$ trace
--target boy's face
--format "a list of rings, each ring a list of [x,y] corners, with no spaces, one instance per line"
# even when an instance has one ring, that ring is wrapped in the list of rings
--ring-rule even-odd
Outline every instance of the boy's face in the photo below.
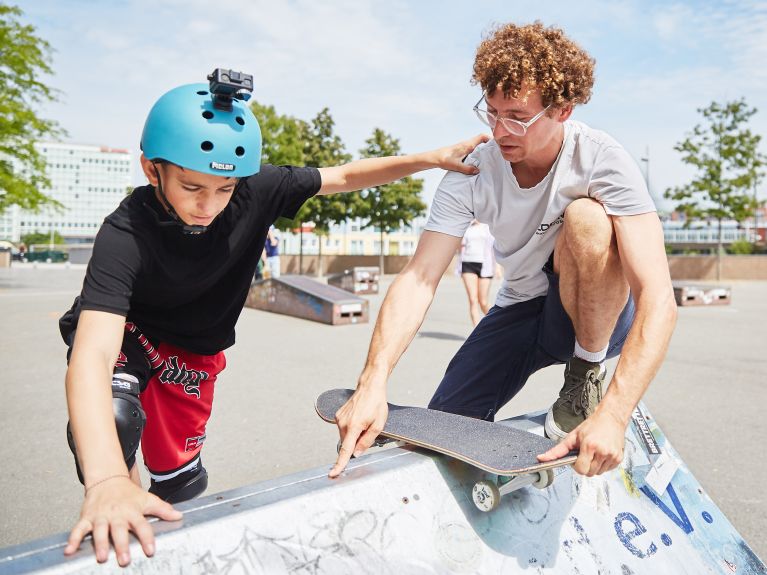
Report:
[[[563,109],[551,108],[527,128],[526,134],[522,137],[509,132],[502,122],[497,122],[493,131],[493,135],[505,160],[514,163],[534,161],[538,155],[546,154],[552,145],[561,146],[562,123],[570,116],[572,109],[568,107]],[[500,88],[485,98],[488,111],[503,117],[510,118],[524,122],[528,122],[544,109],[540,89],[527,89],[524,85],[517,98],[505,97]]]
[[[230,201],[235,187],[238,182],[237,178],[211,175],[184,169],[171,163],[155,164],[160,174],[163,191],[167,200],[184,223],[190,225],[206,226],[210,225],[218,214],[223,211]],[[157,191],[158,181],[153,164],[142,155],[141,160],[142,168],[149,182],[155,187],[158,200],[163,203]]]

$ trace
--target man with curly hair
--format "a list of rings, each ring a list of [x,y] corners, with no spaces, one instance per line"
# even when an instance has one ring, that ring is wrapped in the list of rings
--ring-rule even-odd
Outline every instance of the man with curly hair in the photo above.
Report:
[[[387,420],[386,379],[419,328],[445,270],[473,218],[488,224],[495,239],[494,252],[505,273],[496,304],[476,327],[451,362],[428,407],[488,420],[521,389],[531,374],[551,364],[566,364],[562,391],[546,416],[545,433],[561,442],[538,459],[546,462],[578,449],[574,470],[589,477],[615,468],[622,459],[625,431],[631,414],[662,362],[677,318],[660,223],[639,168],[624,148],[608,135],[570,119],[574,106],[587,103],[592,93],[594,60],[560,30],[538,23],[522,26],[510,24],[498,27],[478,46],[472,79],[483,91],[473,111],[492,129],[494,140],[476,149],[465,161],[479,168],[479,175],[447,174],[437,189],[426,228],[413,258],[389,289],[374,331],[367,360],[354,395],[337,415],[342,447],[330,477],[340,474],[351,456],[360,454],[371,445]],[[604,398],[605,359],[622,354]]]

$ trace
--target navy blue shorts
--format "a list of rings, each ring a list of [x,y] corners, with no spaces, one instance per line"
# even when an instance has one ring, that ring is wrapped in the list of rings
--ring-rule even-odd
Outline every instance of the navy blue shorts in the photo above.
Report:
[[[441,382],[428,407],[492,421],[497,411],[516,395],[533,373],[549,365],[566,363],[573,355],[575,340],[574,326],[562,305],[559,293],[559,278],[548,263],[544,268],[549,280],[547,295],[505,307],[494,306],[475,328],[451,361]],[[607,358],[619,355],[634,319],[634,299],[630,296],[617,322],[609,343]]]

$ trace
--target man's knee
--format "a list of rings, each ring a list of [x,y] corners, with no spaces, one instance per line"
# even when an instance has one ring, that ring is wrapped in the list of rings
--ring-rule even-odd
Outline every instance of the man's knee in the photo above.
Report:
[[[560,257],[568,252],[578,261],[582,262],[587,258],[603,258],[609,255],[614,256],[618,255],[613,225],[611,220],[600,203],[588,198],[581,198],[571,203],[566,209],[562,233],[558,239],[556,248]]]
[[[117,433],[124,459],[128,468],[131,469],[135,463],[135,457],[146,422],[146,417],[139,399],[140,385],[138,380],[135,376],[125,373],[114,373],[112,381],[112,401]],[[77,457],[76,447],[69,422],[67,428],[67,437],[69,446],[75,458],[78,477],[82,484],[84,481]]]

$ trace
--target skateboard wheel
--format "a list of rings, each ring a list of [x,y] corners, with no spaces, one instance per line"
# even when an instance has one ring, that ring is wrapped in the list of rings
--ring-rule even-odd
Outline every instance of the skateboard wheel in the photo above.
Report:
[[[554,481],[554,471],[551,469],[547,469],[538,472],[538,480],[531,485],[539,489],[543,489],[551,485]]]
[[[493,482],[487,480],[483,480],[476,483],[472,490],[472,497],[476,506],[480,511],[488,512],[498,507],[501,500],[501,495],[498,486]]]

